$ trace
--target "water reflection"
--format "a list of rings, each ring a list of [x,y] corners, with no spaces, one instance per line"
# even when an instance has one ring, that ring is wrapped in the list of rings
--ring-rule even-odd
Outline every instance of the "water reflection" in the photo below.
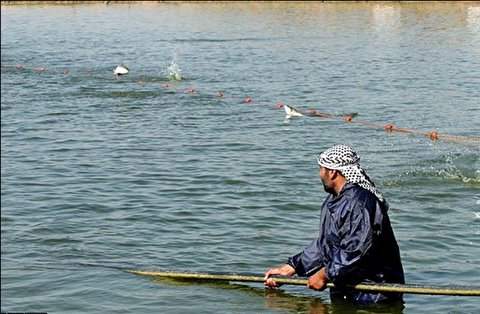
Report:
[[[400,26],[400,7],[377,5],[373,7],[373,16],[374,24],[375,28],[379,30],[383,30],[387,28],[395,28]]]
[[[178,286],[200,286],[218,289],[227,289],[241,291],[248,294],[253,297],[264,298],[264,306],[268,309],[284,311],[291,313],[322,314],[367,314],[371,313],[380,314],[399,314],[403,313],[404,307],[403,303],[396,303],[377,305],[361,305],[341,300],[332,300],[332,302],[324,298],[325,292],[317,296],[301,296],[291,294],[282,289],[268,288],[261,286],[257,287],[239,283],[215,281],[184,279],[160,278],[155,278],[154,281],[160,284]]]
[[[403,303],[397,303],[377,305],[361,305],[341,300],[333,300],[329,303],[320,297],[304,297],[294,296],[277,289],[265,289],[265,307],[271,309],[282,310],[286,310],[292,313],[323,314],[358,314],[379,313],[399,314],[403,313],[404,307]]]
[[[469,7],[467,10],[467,27],[473,32],[478,32],[480,29],[480,7]]]
[[[293,313],[297,313],[320,314],[332,313],[328,307],[332,306],[320,297],[305,297],[295,296],[291,295],[280,289],[265,288],[264,292],[265,302],[265,307],[269,309],[281,310],[286,311]]]
[[[331,309],[328,313],[335,314],[370,314],[368,313],[375,314],[402,314],[405,307],[403,303],[399,302],[395,303],[382,304],[370,305],[359,305],[348,302],[341,300],[332,300]]]

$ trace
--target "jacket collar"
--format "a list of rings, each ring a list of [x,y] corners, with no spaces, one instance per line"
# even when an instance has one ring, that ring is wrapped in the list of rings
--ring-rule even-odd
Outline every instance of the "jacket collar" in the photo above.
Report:
[[[328,197],[327,203],[327,207],[330,211],[334,211],[334,210],[337,206],[336,204],[342,199],[346,192],[356,186],[356,185],[357,184],[348,182],[342,188],[339,194],[337,195],[330,194]]]

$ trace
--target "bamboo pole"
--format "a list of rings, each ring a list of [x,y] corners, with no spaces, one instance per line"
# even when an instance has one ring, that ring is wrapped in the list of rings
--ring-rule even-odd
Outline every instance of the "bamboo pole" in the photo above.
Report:
[[[480,296],[480,287],[474,286],[440,286],[412,284],[400,284],[378,283],[373,284],[367,283],[362,283],[348,287],[357,290],[379,292],[390,292],[416,294],[441,295],[468,296]],[[124,269],[123,271],[130,273],[144,276],[184,280],[217,281],[257,282],[264,282],[264,276],[260,275],[250,274],[220,273],[204,273],[182,272],[151,271],[135,270],[128,270]],[[302,277],[296,277],[274,276],[275,280],[278,284],[303,285],[307,284],[308,278]],[[331,288],[336,286],[332,283],[328,283],[326,287]]]

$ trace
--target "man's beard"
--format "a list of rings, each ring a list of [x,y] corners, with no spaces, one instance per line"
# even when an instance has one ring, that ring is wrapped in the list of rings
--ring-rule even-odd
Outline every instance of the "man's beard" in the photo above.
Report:
[[[323,179],[322,181],[324,189],[326,192],[331,194],[336,195],[336,193],[333,185],[327,185]]]

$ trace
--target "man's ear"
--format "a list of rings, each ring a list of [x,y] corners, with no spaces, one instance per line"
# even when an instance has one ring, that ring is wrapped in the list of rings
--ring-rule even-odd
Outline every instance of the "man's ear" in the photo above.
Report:
[[[338,179],[337,178],[339,174],[340,173],[336,170],[331,170],[329,174],[329,178],[332,180]]]

